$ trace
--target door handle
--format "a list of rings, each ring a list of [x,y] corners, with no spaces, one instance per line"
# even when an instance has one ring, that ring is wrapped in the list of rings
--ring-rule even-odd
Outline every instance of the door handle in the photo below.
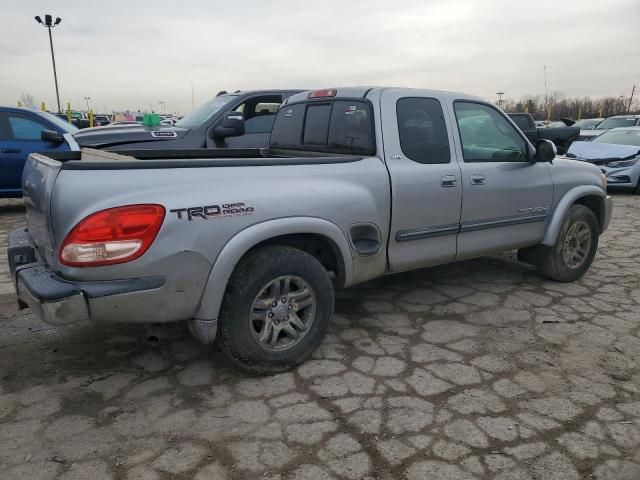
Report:
[[[486,179],[484,175],[476,174],[472,174],[470,177],[470,181],[471,185],[485,185]]]
[[[441,185],[443,188],[447,188],[454,187],[457,185],[457,180],[456,176],[452,175],[446,175],[441,178]]]
[[[3,148],[0,150],[2,154],[3,153],[20,153],[21,151],[21,149],[17,148]]]

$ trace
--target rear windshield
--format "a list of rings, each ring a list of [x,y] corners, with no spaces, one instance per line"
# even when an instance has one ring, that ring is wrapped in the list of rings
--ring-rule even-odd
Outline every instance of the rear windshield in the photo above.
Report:
[[[274,123],[271,135],[270,146],[274,148],[280,148],[315,151],[330,153],[340,153],[362,155],[371,155],[375,154],[372,110],[369,102],[356,100],[336,100],[332,101],[315,101],[283,106],[279,111]]]

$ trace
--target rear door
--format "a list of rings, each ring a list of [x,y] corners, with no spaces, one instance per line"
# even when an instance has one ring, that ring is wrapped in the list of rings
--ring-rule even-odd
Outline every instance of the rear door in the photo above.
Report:
[[[462,259],[534,244],[540,242],[544,236],[547,218],[552,205],[553,185],[548,163],[530,163],[527,142],[520,132],[509,122],[503,113],[490,104],[468,100],[454,100],[453,105],[453,120],[458,124],[457,132],[459,136],[458,155],[462,160],[462,190],[463,200],[461,220],[461,229],[458,241],[458,258]]]
[[[388,250],[389,263],[391,271],[402,271],[450,261],[456,256],[456,237],[458,233],[462,198],[461,173],[453,148],[452,128],[443,95],[417,92],[407,97],[407,90],[391,89],[383,91],[381,99],[381,113],[385,161],[390,174],[392,195],[392,219]]]

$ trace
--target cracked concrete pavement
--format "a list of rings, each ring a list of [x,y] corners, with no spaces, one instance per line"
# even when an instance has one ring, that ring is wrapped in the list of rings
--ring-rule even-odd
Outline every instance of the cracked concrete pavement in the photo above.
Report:
[[[312,359],[294,371],[266,378],[253,378],[234,369],[217,349],[202,346],[187,337],[151,346],[144,339],[144,327],[126,325],[76,325],[59,329],[42,324],[28,310],[18,311],[5,258],[6,231],[24,224],[24,214],[19,201],[0,201],[0,477],[4,479],[284,479],[428,479],[569,480],[586,478],[636,480],[640,474],[640,197],[615,195],[614,217],[590,272],[578,283],[562,284],[544,280],[531,268],[517,262],[511,253],[387,277],[338,293],[336,313],[330,333]]]

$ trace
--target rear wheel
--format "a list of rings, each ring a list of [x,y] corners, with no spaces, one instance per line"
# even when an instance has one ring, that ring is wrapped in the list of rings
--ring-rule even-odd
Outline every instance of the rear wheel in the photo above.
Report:
[[[300,250],[285,246],[273,246],[263,248],[251,253],[240,262],[229,283],[221,312],[219,340],[223,349],[236,364],[245,370],[258,374],[274,373],[294,368],[305,360],[321,342],[327,332],[334,305],[334,295],[333,286],[326,270],[316,258]]]
[[[599,234],[599,228],[597,220],[593,212],[585,206],[576,204],[570,208],[564,220],[555,244],[550,247],[543,247],[538,249],[535,262],[540,272],[545,276],[553,280],[564,282],[574,281],[582,277],[591,265],[597,249]]]

